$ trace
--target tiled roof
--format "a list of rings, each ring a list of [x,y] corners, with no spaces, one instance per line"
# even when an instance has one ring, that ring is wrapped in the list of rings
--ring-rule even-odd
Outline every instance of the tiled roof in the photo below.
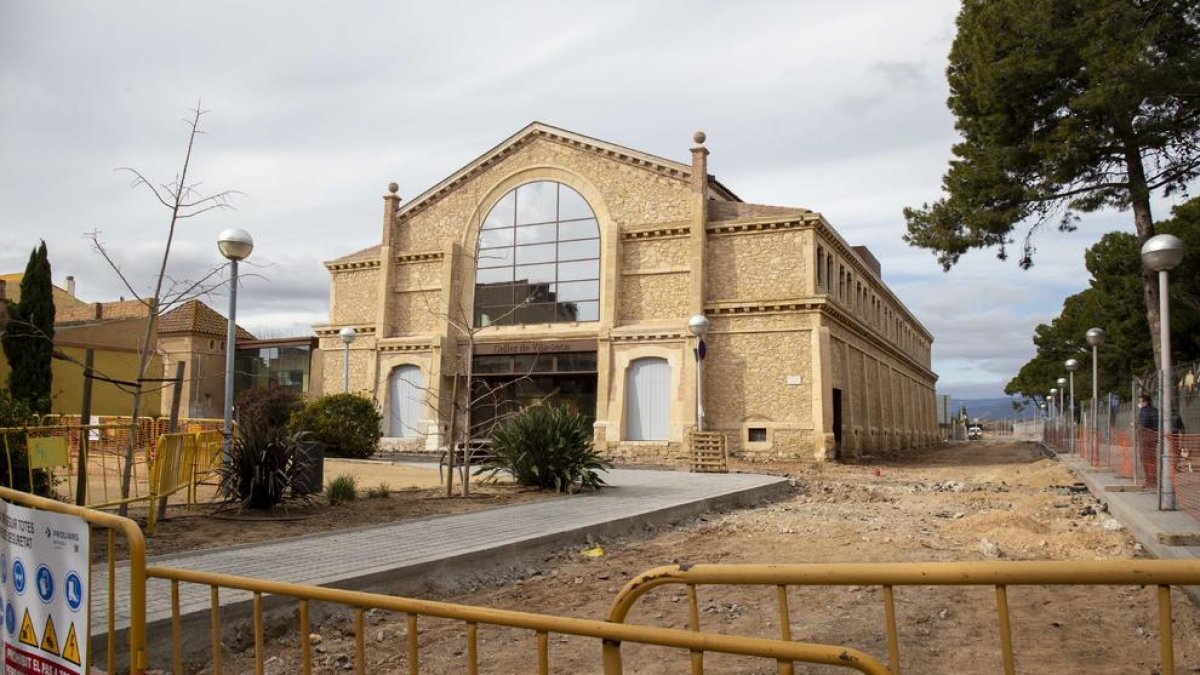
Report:
[[[342,257],[327,261],[326,264],[336,264],[378,259],[383,244],[376,244],[374,245]]]
[[[177,333],[197,333],[218,336],[225,336],[228,324],[226,318],[199,300],[191,300],[168,312],[158,319],[158,334]],[[236,328],[238,340],[254,340],[255,336],[239,326]]]

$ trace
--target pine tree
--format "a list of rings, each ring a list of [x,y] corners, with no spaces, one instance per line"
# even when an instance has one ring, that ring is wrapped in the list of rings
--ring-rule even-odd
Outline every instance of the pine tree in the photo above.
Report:
[[[1074,214],[1109,207],[1132,210],[1139,246],[1155,233],[1150,200],[1153,193],[1181,192],[1200,172],[1200,6],[1193,0],[1131,1],[1127,0],[964,0],[946,74],[952,92],[948,102],[962,137],[942,183],[947,197],[917,209],[905,209],[908,243],[933,251],[947,270],[972,248],[998,248],[1002,259],[1019,223],[1026,225],[1021,266],[1031,265],[1036,230],[1057,219],[1059,229],[1073,230],[1079,221]],[[1157,284],[1152,273],[1142,273],[1143,308],[1152,334],[1159,328]]]
[[[3,350],[11,369],[8,382],[8,389],[14,399],[25,402],[36,414],[50,413],[52,379],[51,364],[53,349],[55,308],[52,291],[51,268],[45,241],[31,253],[20,287],[20,303],[7,302],[8,317],[2,341]]]

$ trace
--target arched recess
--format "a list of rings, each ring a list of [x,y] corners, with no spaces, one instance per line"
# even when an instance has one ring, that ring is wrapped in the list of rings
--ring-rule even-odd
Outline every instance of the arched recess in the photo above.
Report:
[[[668,359],[657,357],[645,357],[631,361],[626,372],[626,414],[625,439],[633,441],[665,441],[669,438],[670,398],[672,375]]]
[[[419,424],[422,418],[424,409],[424,378],[420,367],[413,365],[403,365],[393,368],[389,376],[389,437],[400,438],[417,438],[420,434]]]

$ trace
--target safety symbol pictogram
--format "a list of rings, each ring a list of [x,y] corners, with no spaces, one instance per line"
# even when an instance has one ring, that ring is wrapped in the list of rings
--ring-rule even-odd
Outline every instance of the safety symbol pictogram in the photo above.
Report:
[[[80,575],[73,570],[67,573],[64,583],[64,590],[68,607],[73,612],[78,612],[82,606],[83,601],[82,586],[82,581]]]
[[[40,648],[44,651],[57,656],[61,652],[52,616],[48,616],[45,625],[43,638],[40,644]]]
[[[20,559],[14,559],[12,567],[13,586],[15,591],[20,595],[24,592],[26,584],[26,576],[24,564]]]
[[[6,605],[4,619],[7,632],[10,636],[16,634],[16,610],[11,602]]]
[[[71,622],[62,651],[61,657],[66,660],[77,665],[81,665],[81,658],[74,624]]]
[[[37,648],[39,645],[37,638],[28,609],[25,609],[18,637],[19,641],[25,644]]]
[[[51,570],[45,565],[40,565],[37,569],[35,577],[36,587],[38,595],[42,602],[48,604],[52,601],[55,589],[55,582]]]

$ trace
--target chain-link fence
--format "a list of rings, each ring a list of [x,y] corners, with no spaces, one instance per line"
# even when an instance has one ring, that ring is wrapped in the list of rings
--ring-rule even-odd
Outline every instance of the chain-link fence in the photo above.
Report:
[[[1171,388],[1171,407],[1164,426],[1158,373],[1134,379],[1131,390],[1120,395],[1112,392],[1101,395],[1093,402],[1090,396],[1081,396],[1075,406],[1068,405],[1059,415],[1054,410],[1045,422],[1045,439],[1060,451],[1073,453],[1088,460],[1094,467],[1110,469],[1117,476],[1131,480],[1150,490],[1161,490],[1165,495],[1161,504],[1169,507],[1169,495],[1174,494],[1175,507],[1200,518],[1200,360],[1174,367],[1168,384]],[[1144,411],[1138,408],[1138,396],[1150,395],[1152,408]],[[1167,468],[1160,483],[1159,466]]]

